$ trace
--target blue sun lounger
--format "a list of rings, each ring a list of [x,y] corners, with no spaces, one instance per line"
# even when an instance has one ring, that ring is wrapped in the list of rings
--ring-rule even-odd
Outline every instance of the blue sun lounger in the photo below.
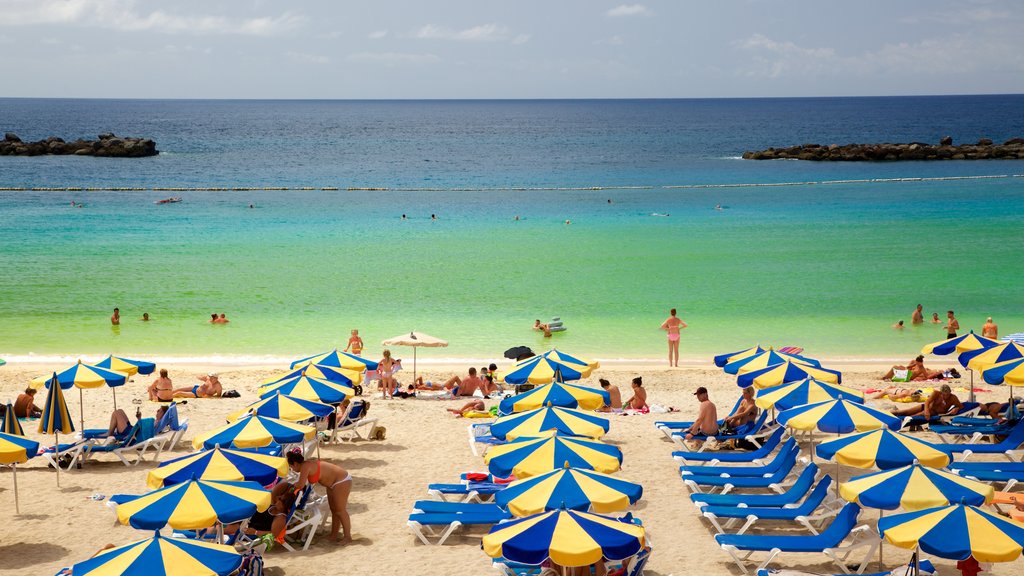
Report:
[[[696,493],[690,494],[691,501],[699,508],[711,505],[731,506],[774,507],[792,506],[807,496],[819,471],[816,464],[812,463],[805,467],[798,478],[786,491],[770,494],[725,494],[716,494]]]
[[[798,451],[790,451],[779,463],[775,471],[764,476],[738,476],[720,475],[716,476],[704,475],[686,475],[682,476],[683,483],[694,492],[712,491],[716,488],[721,488],[721,493],[725,494],[736,488],[758,488],[771,489],[777,492],[783,492],[786,479],[794,472],[797,459]]]
[[[889,576],[893,574],[903,574],[905,569],[907,570],[906,574],[913,574],[912,565],[906,565],[889,571],[867,574],[861,576]],[[925,559],[920,561],[918,566],[921,574],[929,575],[934,574],[936,570],[933,564],[930,560]],[[774,569],[761,569],[757,571],[756,576],[782,576],[785,571]]]
[[[692,440],[702,441],[700,447],[696,452],[704,452],[710,444],[706,441],[713,439],[720,443],[732,440],[745,440],[759,448],[763,439],[773,432],[775,428],[765,429],[768,416],[768,411],[762,411],[756,421],[739,427],[733,434],[725,435],[696,435]],[[685,430],[681,431],[673,431],[670,435],[671,440],[685,450],[690,450]]]
[[[441,545],[461,526],[485,525],[489,526],[511,518],[511,514],[498,508],[496,504],[483,504],[430,501],[419,501],[414,504],[413,512],[408,517],[407,525],[412,533],[422,542],[427,545]]]
[[[656,428],[662,431],[671,440],[671,433],[688,429],[693,425],[694,421],[656,421],[654,424]],[[742,394],[736,402],[729,414],[730,415],[734,414],[739,408],[742,402]],[[724,419],[717,420],[719,427],[724,423]]]
[[[967,443],[941,444],[934,445],[937,449],[955,454],[961,454],[960,460],[965,460],[972,454],[1002,455],[1011,461],[1021,461],[1024,457],[1022,449],[1024,445],[1024,420],[1016,424],[1002,441],[990,444],[977,442]]]
[[[775,472],[774,466],[779,466],[790,451],[799,450],[796,440],[791,437],[781,447],[772,460],[761,464],[738,464],[730,466],[714,465],[683,465],[678,468],[682,475],[717,475],[728,474],[732,476],[761,476]]]
[[[475,502],[482,503],[492,498],[494,494],[506,488],[509,484],[500,484],[484,482],[463,482],[465,483],[447,484],[440,483],[428,485],[428,495],[438,500],[443,501]]]
[[[849,573],[846,563],[850,555],[859,548],[867,548],[867,552],[859,563],[858,573],[862,572],[875,552],[880,542],[878,535],[866,525],[856,526],[860,508],[857,504],[848,503],[837,515],[829,527],[818,535],[775,536],[719,534],[715,536],[716,541],[724,551],[728,553],[744,573],[749,573],[746,565],[750,557],[757,552],[768,552],[767,557],[756,569],[763,569],[781,553],[823,553],[835,563],[845,575]],[[841,546],[845,539],[856,533],[864,533],[864,537],[855,537],[853,542],[845,546]]]
[[[801,504],[784,507],[715,506],[706,506],[701,509],[702,516],[708,520],[720,534],[725,533],[743,519],[747,521],[734,533],[743,534],[757,522],[764,520],[797,522],[815,535],[819,533],[815,523],[820,526],[826,519],[834,516],[845,502],[836,498],[834,494],[828,493],[833,481],[826,474]]]
[[[673,458],[678,461],[689,463],[705,462],[709,465],[715,465],[721,463],[748,463],[759,464],[764,462],[779,445],[786,432],[785,428],[780,427],[774,430],[761,447],[753,451],[716,451],[708,452],[676,451],[672,452]]]
[[[958,462],[949,464],[949,469],[958,475],[974,479],[982,482],[991,483],[1000,482],[1005,484],[1002,491],[1010,491],[1017,483],[1024,483],[1024,462]]]

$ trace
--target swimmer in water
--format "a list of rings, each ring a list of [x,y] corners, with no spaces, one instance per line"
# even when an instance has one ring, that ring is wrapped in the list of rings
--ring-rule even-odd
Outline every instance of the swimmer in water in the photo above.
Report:
[[[407,215],[402,213],[401,220],[407,220]]]
[[[723,209],[721,205],[722,204],[715,204],[717,205],[713,208],[716,210],[721,210]]]
[[[566,226],[567,225],[571,225],[571,220],[567,219],[565,221]]]
[[[437,219],[436,214],[431,214],[431,219],[432,221],[436,221]]]

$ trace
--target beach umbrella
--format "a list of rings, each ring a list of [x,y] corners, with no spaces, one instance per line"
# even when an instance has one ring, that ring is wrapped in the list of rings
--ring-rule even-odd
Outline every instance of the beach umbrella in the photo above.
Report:
[[[832,460],[840,464],[862,468],[876,467],[885,470],[908,465],[917,462],[923,465],[938,468],[946,467],[952,460],[950,454],[939,449],[932,444],[910,435],[891,431],[886,427],[823,442],[816,447],[816,454],[823,459]]]
[[[352,354],[335,349],[331,351],[319,354],[294,361],[290,365],[290,369],[313,364],[322,365],[330,367],[343,368],[360,372],[367,370],[376,370],[378,363]]]
[[[37,454],[39,449],[39,443],[25,438],[20,434],[13,434],[0,432],[0,464],[9,465],[12,471],[12,480],[14,487],[14,493],[16,513],[20,513],[18,491],[16,474],[17,464],[26,462]],[[7,417],[14,416],[8,403]]]
[[[744,389],[752,385],[758,388],[768,388],[791,382],[804,380],[809,378],[823,382],[837,384],[842,382],[841,373],[838,371],[790,361],[785,362],[740,374],[737,378],[737,384]]]
[[[93,365],[106,369],[124,373],[130,375],[138,374],[145,375],[152,374],[156,368],[156,364],[152,362],[130,359],[122,357],[116,357],[112,355],[107,355],[109,356]]]
[[[567,509],[605,513],[623,511],[642,497],[643,490],[641,484],[592,471],[564,467],[559,469],[523,480],[517,480],[495,494],[495,503],[519,518],[550,510]]]
[[[393,346],[397,346],[412,347],[414,351],[414,366],[413,381],[416,382],[417,360],[417,349],[420,347],[448,347],[448,341],[419,332],[412,331],[406,334],[402,334],[392,338],[382,341],[382,346],[388,347]]]
[[[346,386],[353,387],[361,382],[363,378],[362,372],[341,368],[312,364],[298,367],[264,380],[261,385],[265,386],[304,376]]]
[[[84,430],[84,403],[82,399],[82,390],[107,386],[113,388],[121,386],[127,382],[128,374],[90,365],[84,364],[80,361],[56,375],[62,389],[78,388],[80,395],[80,424]],[[52,379],[41,376],[32,380],[32,384],[39,385],[51,386]],[[116,409],[116,391],[114,401]]]
[[[547,560],[565,567],[589,566],[604,559],[613,560],[624,560],[638,553],[646,547],[644,527],[627,520],[571,510],[554,510],[525,518],[517,519],[495,525],[483,539],[482,546],[487,556],[530,565],[539,565]]]
[[[279,477],[285,477],[290,472],[285,458],[266,455],[250,451],[219,448],[205,450],[162,462],[147,474],[147,485],[154,489],[184,482],[194,479],[230,481],[252,481],[264,486],[270,485]]]
[[[500,374],[498,378],[507,383],[515,385],[526,384],[546,384],[555,381],[563,382],[579,380],[590,376],[593,370],[599,366],[598,362],[587,361],[561,352],[554,349],[537,356],[533,357],[519,363],[509,370]]]
[[[819,431],[829,433],[844,434],[856,431],[865,431],[886,428],[897,431],[901,428],[902,420],[890,414],[865,405],[841,399],[822,402],[790,408],[779,413],[777,420],[781,425],[805,431]]]
[[[913,463],[907,466],[855,477],[841,485],[839,492],[844,499],[868,507],[884,510],[894,510],[901,507],[907,510],[920,510],[959,502],[977,506],[991,504],[995,491],[990,485],[964,478],[950,472]]]
[[[1017,358],[1019,359],[1010,360],[991,365],[983,369],[982,374],[984,381],[993,385],[1002,385],[1017,386],[1024,385],[1024,358]]]
[[[165,487],[143,495],[119,497],[116,510],[118,519],[121,523],[138,529],[159,530],[168,525],[175,530],[196,530],[210,527],[218,523],[229,524],[249,518],[258,511],[263,512],[271,505],[271,493],[256,482],[215,481],[190,479],[189,481]]]
[[[591,413],[567,408],[549,406],[498,418],[490,427],[491,435],[501,440],[510,440],[522,436],[535,435],[541,432],[554,430],[565,434],[597,438],[608,432],[609,420]]]
[[[337,404],[356,394],[353,387],[305,376],[299,376],[292,379],[262,386],[258,389],[258,393],[263,400],[279,393],[295,397],[327,404]]]
[[[8,402],[5,407],[3,420],[0,426],[0,432],[11,435],[24,436],[24,431],[19,420],[16,415],[12,404]]]
[[[713,358],[714,364],[718,367],[723,368],[728,364],[766,351],[759,345],[742,350],[734,352],[718,355]]]
[[[1000,341],[1011,341],[1020,344],[1024,344],[1024,331],[1023,332],[1010,334],[1001,338],[1000,337]],[[0,360],[0,365],[2,365],[3,360]]]
[[[922,354],[947,355],[955,352],[959,354],[966,352],[985,349],[993,347],[1000,343],[996,340],[976,335],[973,330],[968,333],[954,338],[943,340],[929,344],[923,347],[921,351]],[[970,373],[970,401],[974,400],[973,370],[969,369]]]
[[[807,366],[820,367],[820,362],[816,360],[802,356],[780,352],[770,348],[759,353],[753,354],[727,363],[723,368],[726,373],[731,374],[742,374],[782,363],[789,362]]]
[[[878,523],[879,532],[888,542],[905,549],[920,548],[931,555],[952,560],[965,560],[972,556],[979,562],[1010,562],[1020,558],[1024,544],[1024,524],[974,506],[958,504],[896,514],[882,519]]]
[[[977,370],[983,370],[993,365],[1015,359],[1024,358],[1024,346],[1013,342],[1005,342],[989,348],[984,348],[963,352],[958,357],[959,363],[966,368]]]
[[[841,398],[858,403],[864,403],[864,394],[858,390],[827,382],[807,378],[802,380],[791,382],[768,388],[758,389],[755,402],[761,409],[772,409],[785,410],[796,406]]]
[[[123,546],[101,551],[91,558],[73,565],[70,571],[76,576],[225,576],[238,569],[242,562],[242,556],[231,546],[212,544],[190,539],[164,538],[157,531],[153,537]]]
[[[333,406],[319,402],[282,394],[278,392],[264,399],[258,401],[242,409],[232,413],[227,417],[228,421],[235,421],[251,413],[261,416],[294,422],[326,417],[336,410]]]
[[[55,442],[56,480],[59,488],[60,454],[59,434],[69,434],[75,431],[57,374],[55,372],[51,378],[47,397],[39,421],[38,432],[45,435],[53,434]]]
[[[505,415],[539,408],[545,406],[555,406],[567,408],[578,408],[584,410],[595,410],[610,404],[610,397],[607,391],[600,389],[559,382],[553,382],[504,399],[499,404],[499,414]]]
[[[619,448],[594,439],[560,435],[550,432],[542,435],[520,437],[505,444],[492,446],[485,455],[484,460],[488,465],[489,471],[496,477],[505,478],[513,475],[520,479],[526,478],[564,467],[567,463],[569,467],[608,473],[618,471],[622,461],[622,454]]]
[[[216,446],[232,446],[238,448],[251,448],[267,446],[272,443],[285,444],[295,444],[313,438],[316,432],[316,427],[293,423],[278,419],[249,414],[233,422],[196,436],[193,440],[193,447],[197,449],[203,448],[210,449]]]

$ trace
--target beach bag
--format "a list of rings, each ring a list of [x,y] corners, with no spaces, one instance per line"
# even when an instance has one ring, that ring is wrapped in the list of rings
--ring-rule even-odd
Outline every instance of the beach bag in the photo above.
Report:
[[[263,558],[256,550],[251,549],[242,554],[242,561],[237,572],[237,576],[263,576]]]
[[[353,386],[355,396],[362,396],[363,392],[363,388],[361,385],[357,384]]]
[[[371,440],[375,440],[382,441],[386,439],[386,428],[382,426],[374,425],[371,429],[368,438]]]
[[[242,395],[236,390],[229,390],[224,392],[223,392],[221,396],[223,398],[238,398]]]
[[[910,370],[895,369],[891,381],[896,382],[910,382]]]

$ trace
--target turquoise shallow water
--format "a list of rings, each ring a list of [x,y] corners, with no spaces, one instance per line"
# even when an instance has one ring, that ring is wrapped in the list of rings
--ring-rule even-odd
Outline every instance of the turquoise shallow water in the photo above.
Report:
[[[1024,172],[1023,162],[850,165],[740,161],[739,120],[727,114],[714,120],[725,135],[699,150],[653,128],[656,118],[680,119],[640,103],[587,117],[579,111],[496,111],[494,121],[422,108],[432,130],[349,141],[345,148],[332,139],[323,146],[366,162],[364,171],[323,151],[307,159],[257,139],[248,155],[229,153],[225,141],[240,138],[229,126],[202,146],[186,147],[180,125],[161,128],[172,150],[156,159],[102,164],[77,158],[0,159],[0,186],[107,185],[337,185],[342,192],[189,192],[181,204],[157,206],[158,192],[0,192],[0,355],[87,353],[262,356],[302,355],[344,344],[350,329],[359,327],[374,357],[380,340],[414,328],[452,341],[448,350],[423,352],[426,357],[495,357],[512,345],[547,346],[530,327],[534,319],[561,316],[569,329],[551,339],[555,346],[601,358],[661,358],[666,344],[658,326],[673,306],[690,325],[681,339],[683,353],[703,356],[756,343],[805,346],[809,353],[836,356],[903,356],[944,335],[936,325],[891,330],[920,301],[928,314],[955,308],[963,329],[978,328],[992,314],[1005,333],[1024,329],[1024,178],[722,188],[665,188],[666,184],[795,182],[870,178],[1011,175]],[[651,186],[643,189],[536,191],[344,191],[350,185],[437,187],[575,186],[607,182]],[[21,115],[50,114],[76,126],[78,105],[99,117],[81,131],[108,126],[119,117],[111,110],[73,101],[72,111],[22,103]],[[771,144],[813,140],[814,122],[787,132],[777,101],[771,101]],[[550,117],[575,119],[562,129],[563,149],[552,143]],[[420,171],[408,155],[422,147],[422,156],[444,160]],[[181,104],[153,105],[152,117],[182,115]],[[910,117],[913,105],[903,103],[875,119]],[[209,326],[205,321],[213,311],[228,313],[230,326]],[[277,138],[281,117],[270,115],[257,121]],[[392,117],[373,108],[358,117],[366,125]],[[123,325],[115,331],[107,319],[114,305],[122,309]],[[846,123],[852,138],[874,134],[852,120]],[[306,120],[323,116],[296,104],[290,113]],[[982,117],[998,126],[1005,101]],[[838,135],[844,128],[820,119],[820,129]],[[155,319],[147,325],[136,320],[145,310]],[[465,141],[475,136],[480,144],[475,153]],[[894,136],[917,133],[913,123]],[[742,132],[751,141],[769,137]]]

